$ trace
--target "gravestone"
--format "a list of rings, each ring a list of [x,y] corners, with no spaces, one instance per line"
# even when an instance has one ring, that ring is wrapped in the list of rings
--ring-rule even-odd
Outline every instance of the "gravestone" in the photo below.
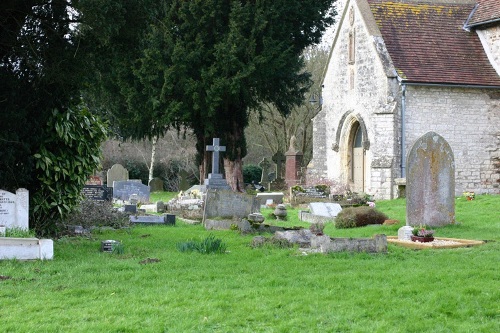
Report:
[[[451,148],[444,138],[434,132],[428,132],[417,140],[413,145],[407,157],[406,193],[407,201],[407,206],[406,217],[407,225],[414,226],[424,225],[431,226],[443,226],[455,222],[455,169],[454,156]]]
[[[296,150],[295,145],[295,136],[292,136],[290,140],[290,145],[289,149],[286,153],[286,162],[285,181],[288,187],[292,187],[293,186],[301,183],[302,172],[301,172],[303,156],[302,152]]]
[[[135,197],[139,201],[143,203],[148,203],[150,196],[150,191],[149,186],[144,185],[140,181],[128,180],[126,181],[114,181],[113,192],[113,198],[120,199],[120,200],[129,201],[131,197]]]
[[[159,178],[154,178],[149,181],[150,192],[156,192],[163,191],[163,181]]]
[[[213,152],[212,157],[212,172],[208,176],[204,183],[208,189],[232,190],[227,183],[227,181],[223,177],[223,175],[219,173],[219,168],[220,152],[224,152],[226,149],[226,147],[220,145],[220,138],[213,138],[213,145],[207,145],[205,150]]]
[[[107,187],[103,185],[85,185],[82,190],[82,194],[83,194],[85,198],[94,201],[110,201],[112,198],[112,187]]]
[[[0,190],[0,225],[9,228],[18,228],[28,230],[29,226],[29,191],[22,188],[17,190],[15,194],[4,190]]]
[[[269,170],[270,166],[271,168],[271,163],[267,158],[263,158],[259,165],[261,167],[262,171],[261,179],[260,183],[264,186],[266,190],[269,190],[269,176],[268,178]]]
[[[188,178],[189,174],[190,175],[187,171],[183,170],[182,169],[179,173],[180,178],[179,191],[185,191],[189,189],[190,188]]]
[[[221,191],[208,191],[206,197],[205,206],[204,219],[221,218],[231,219],[234,218],[246,218],[250,214],[260,212],[260,203],[256,196],[248,195],[244,193],[239,193],[231,191]]]
[[[272,159],[275,164],[276,162],[276,171],[274,180],[270,183],[270,190],[277,191],[286,190],[287,186],[284,177],[284,164],[286,160],[285,156],[282,152],[278,152],[273,155]]]
[[[129,179],[129,175],[128,170],[123,167],[122,165],[118,164],[114,164],[107,172],[107,186],[110,187],[114,187],[114,182],[117,181],[125,181]]]
[[[272,159],[276,164],[276,179],[283,179],[283,164],[285,163],[286,159],[285,155],[281,152],[278,152],[273,155]]]
[[[312,215],[321,216],[331,218],[335,218],[342,209],[342,208],[338,203],[320,202],[313,202],[309,204],[309,208],[311,212]]]

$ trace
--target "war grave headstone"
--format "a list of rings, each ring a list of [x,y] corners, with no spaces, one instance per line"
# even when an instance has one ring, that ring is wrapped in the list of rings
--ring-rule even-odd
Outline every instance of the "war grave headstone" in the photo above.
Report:
[[[115,185],[113,185],[115,181],[122,181],[129,180],[129,175],[128,170],[124,168],[121,164],[114,164],[107,172],[107,183],[106,183],[108,187],[112,187]]]
[[[150,191],[149,186],[143,184],[139,181],[135,180],[128,180],[126,181],[114,181],[113,188],[113,197],[125,201],[129,201],[132,196],[136,195],[138,201],[144,203],[148,203],[150,198]]]
[[[26,238],[22,238],[0,237],[0,259],[14,259],[21,260],[42,259],[53,259],[53,241],[50,239]],[[27,230],[29,229],[29,191],[25,189],[18,189],[15,194],[4,190],[0,190],[0,225],[5,229],[17,228]]]
[[[204,182],[208,190],[209,189],[232,190],[229,186],[221,173],[219,173],[219,168],[220,152],[226,151],[226,147],[220,145],[220,138],[213,138],[213,145],[207,145],[206,148],[207,151],[213,152],[212,157],[212,171],[213,172],[209,173],[207,180],[206,178]]]
[[[426,225],[427,226],[443,226],[455,222],[455,169],[454,156],[451,147],[445,139],[435,132],[429,132],[416,140],[407,156],[407,179],[406,190],[407,204],[406,219],[407,225],[412,226]]]
[[[156,178],[151,179],[148,184],[150,188],[150,192],[156,192],[163,191],[163,182],[160,178]]]

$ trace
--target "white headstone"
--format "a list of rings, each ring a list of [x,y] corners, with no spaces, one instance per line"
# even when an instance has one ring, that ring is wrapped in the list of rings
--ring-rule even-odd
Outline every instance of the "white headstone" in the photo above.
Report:
[[[25,189],[18,189],[15,194],[0,189],[0,226],[4,226],[7,228],[18,228],[27,230],[29,227],[29,191]]]
[[[342,208],[338,203],[320,202],[314,202],[309,204],[309,208],[311,212],[312,215],[328,217],[336,217],[338,214],[342,209]]]
[[[124,181],[129,180],[129,175],[128,170],[124,168],[121,164],[114,164],[107,172],[107,186],[110,187],[114,187],[114,181]]]
[[[398,240],[411,240],[411,238],[413,227],[409,226],[404,226],[398,229]]]

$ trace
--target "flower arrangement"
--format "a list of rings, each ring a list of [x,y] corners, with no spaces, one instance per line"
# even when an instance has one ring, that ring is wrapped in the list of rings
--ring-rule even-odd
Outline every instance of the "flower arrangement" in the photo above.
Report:
[[[426,227],[425,225],[417,228],[413,228],[412,233],[414,236],[428,238],[433,238],[434,236],[435,231],[433,230],[426,229]]]
[[[475,198],[475,193],[473,192],[463,192],[463,194],[466,198],[468,200],[474,200]]]

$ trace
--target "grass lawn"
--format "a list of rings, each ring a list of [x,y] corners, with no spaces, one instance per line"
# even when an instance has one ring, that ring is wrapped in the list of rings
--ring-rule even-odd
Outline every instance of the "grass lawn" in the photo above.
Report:
[[[177,221],[177,226],[137,226],[127,231],[123,230],[94,233],[91,238],[65,238],[54,241],[55,257],[53,261],[0,261],[0,332],[500,332],[500,196],[480,195],[473,201],[456,198],[456,224],[438,229],[436,236],[488,240],[486,244],[472,248],[412,250],[389,244],[388,254],[343,253],[303,255],[296,249],[284,249],[268,247],[253,249],[249,246],[253,236],[240,234],[234,231],[217,231],[212,233],[226,243],[229,252],[220,256],[178,252],[175,244],[191,239],[202,239],[211,234],[200,225],[190,225]],[[370,237],[378,232],[396,236],[398,228],[404,224],[405,200],[377,201],[377,207],[391,218],[401,220],[400,225],[337,230],[330,223],[324,231],[331,236],[354,237]],[[99,253],[100,241],[108,239],[121,240],[125,248],[124,254]],[[296,225],[296,210],[289,210],[290,218],[287,224]],[[146,258],[155,258],[161,261],[141,264]]]

